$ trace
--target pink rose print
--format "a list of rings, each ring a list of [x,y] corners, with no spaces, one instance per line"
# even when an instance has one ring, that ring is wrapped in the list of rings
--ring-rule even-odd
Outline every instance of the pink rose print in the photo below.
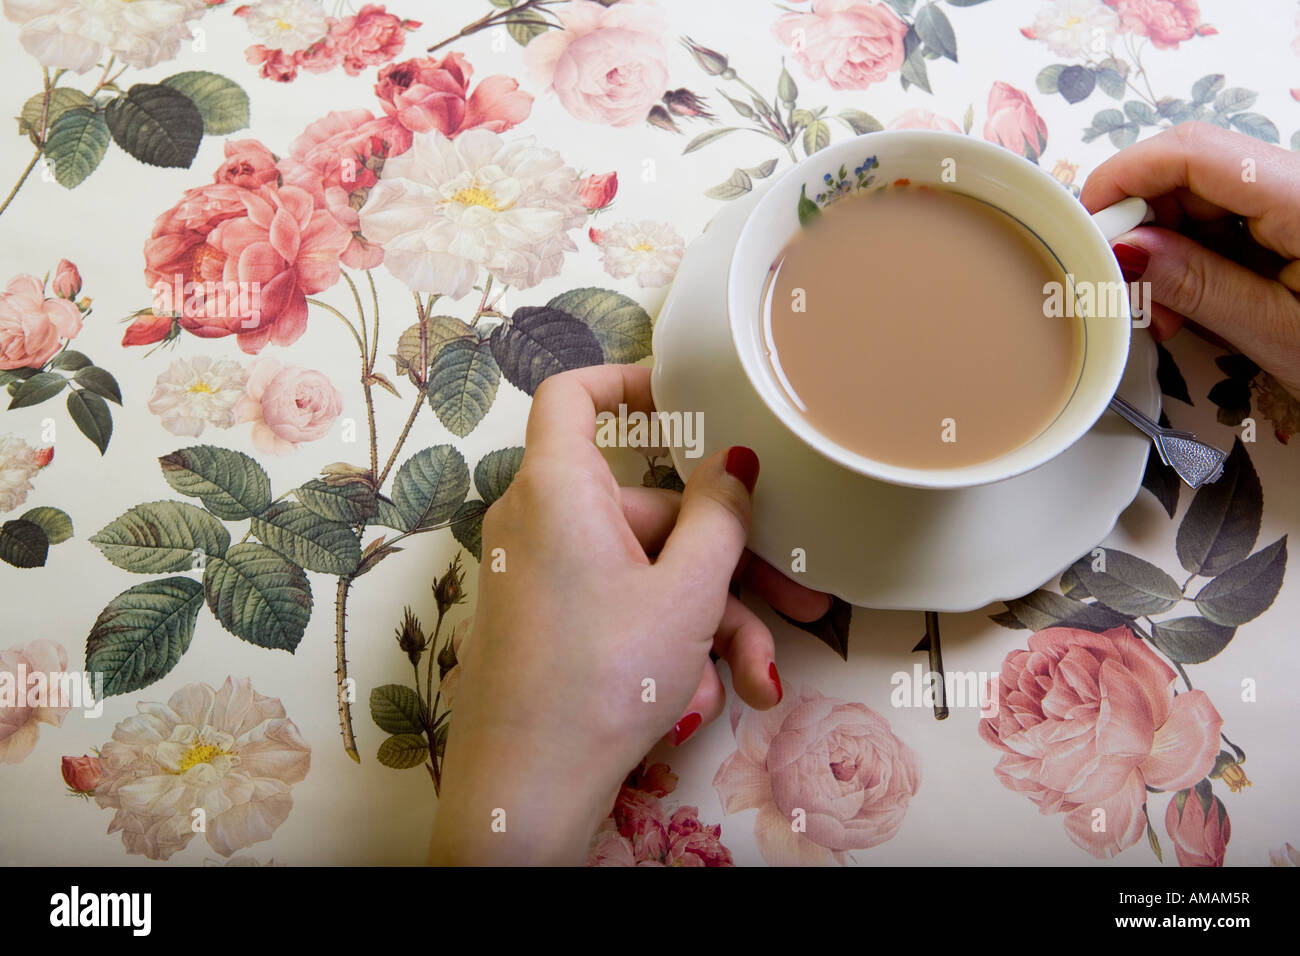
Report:
[[[84,797],[92,795],[102,776],[102,767],[98,758],[90,755],[84,755],[80,757],[63,756],[61,770],[65,782],[72,794]]]
[[[357,76],[367,67],[389,62],[403,50],[406,31],[418,29],[421,25],[420,21],[404,20],[386,12],[382,5],[368,3],[355,15],[344,17],[331,24],[329,36],[340,56],[344,71],[351,76]]]
[[[669,815],[660,800],[676,788],[677,778],[664,763],[647,766],[644,761],[625,781],[610,817],[595,834],[588,855],[587,866],[675,866],[716,867],[734,865],[730,852],[720,841],[721,825],[709,826],[700,821],[697,807],[680,807]]]
[[[1185,867],[1222,867],[1227,844],[1231,835],[1231,827],[1226,806],[1203,785],[1190,791],[1180,791],[1168,804],[1165,819],[1166,830],[1174,845],[1179,865]],[[1209,795],[1203,798],[1202,789]]]
[[[662,861],[666,853],[668,844],[668,825],[660,799],[650,794],[624,787],[617,798],[612,815],[620,833],[629,840],[634,857],[639,861]]]
[[[352,235],[326,209],[318,208],[311,193],[296,186],[246,188],[225,182],[188,190],[176,206],[160,215],[145,246],[146,280],[154,287],[156,315],[177,314],[182,328],[204,338],[236,334],[241,350],[256,355],[270,340],[281,346],[294,343],[305,329],[307,314],[306,296],[326,289],[339,280],[339,260],[352,241]],[[146,330],[157,334],[161,325]]]
[[[342,64],[343,60],[342,54],[337,45],[336,39],[332,34],[328,34],[306,48],[292,54],[292,69],[284,71],[284,77],[266,77],[282,82],[287,82],[295,78],[299,69],[318,74],[326,73]]]
[[[840,90],[861,90],[887,78],[888,74],[901,68],[904,58],[904,38],[908,28],[891,9],[882,3],[873,3],[862,0],[813,0],[809,12],[787,12],[776,21],[772,31],[782,43],[790,47],[795,58],[809,78],[827,81],[832,88]]]
[[[277,182],[279,176],[274,155],[260,141],[249,139],[237,141],[227,141],[224,146],[226,160],[214,176],[214,182],[234,185],[252,189]]]
[[[519,90],[517,81],[504,75],[489,76],[478,83],[472,93],[469,89],[473,69],[461,54],[452,52],[440,59],[425,57],[390,65],[379,72],[375,90],[385,113],[384,132],[392,143],[391,154],[395,155],[409,150],[414,133],[436,130],[451,138],[468,129],[482,127],[498,133],[511,128],[524,120],[532,109],[532,95]]]
[[[1196,0],[1105,0],[1108,6],[1114,8],[1119,17],[1122,31],[1148,37],[1158,49],[1176,49],[1180,43],[1198,35],[1212,35],[1218,32],[1214,27],[1201,23],[1201,14]]]
[[[525,57],[538,83],[555,94],[563,108],[580,121],[622,127],[644,123],[651,108],[660,100],[668,86],[667,52],[662,39],[669,30],[660,9],[652,0],[624,0],[609,7],[590,0],[575,0],[552,10],[564,28],[545,31],[526,46]]]
[[[294,54],[256,44],[249,47],[245,52],[245,58],[248,63],[259,68],[259,76],[278,82],[290,82],[298,75],[299,63]]]
[[[64,342],[76,336],[82,328],[82,315],[76,305],[67,298],[57,297],[60,278],[56,274],[56,298],[46,298],[44,282],[28,274],[21,274],[11,279],[0,293],[0,370],[43,367],[62,347]],[[65,270],[62,280],[68,286],[72,280]]]
[[[185,284],[192,282],[219,281],[221,277],[221,259],[207,241],[217,225],[244,213],[243,195],[248,192],[244,187],[220,183],[187,189],[177,204],[157,217],[151,236],[144,244],[146,282],[156,291],[155,312],[158,317],[167,316],[166,328],[150,319],[149,334],[158,333],[158,339],[147,339],[143,325],[135,335],[131,331],[144,320],[137,320],[128,331],[123,344],[143,344],[163,338],[171,326],[170,314],[181,312],[182,304],[173,303],[174,294],[161,295],[161,290],[174,290],[179,284],[183,296]]]
[[[0,764],[17,764],[27,758],[35,748],[42,723],[60,728],[71,708],[61,696],[62,686],[57,679],[51,685],[50,676],[66,672],[69,657],[63,645],[46,639],[38,639],[25,645],[0,650],[0,672],[8,675],[3,682],[11,691],[0,696]],[[40,674],[39,682],[32,679]]]
[[[988,116],[984,129],[984,138],[1036,162],[1048,143],[1046,123],[1034,108],[1027,94],[1004,82],[996,81],[990,92],[988,102]]]
[[[915,753],[893,733],[884,717],[862,704],[827,697],[806,686],[766,712],[733,707],[731,721],[738,748],[721,764],[713,782],[726,813],[758,808],[754,834],[760,851],[770,866],[846,864],[849,851],[870,848],[890,840],[900,829],[910,801],[919,788],[920,776]],[[796,809],[804,811],[805,830],[801,832],[792,827]]]
[[[669,820],[668,827],[669,844],[665,858],[666,866],[719,867],[732,865],[732,858],[729,850],[720,843],[721,825],[707,826],[699,820],[697,807],[685,806],[677,809]]]
[[[373,268],[382,263],[383,251],[379,245],[368,242],[361,236],[358,210],[377,181],[376,169],[393,150],[389,127],[364,109],[331,112],[309,125],[291,145],[288,155],[280,160],[278,169],[285,185],[297,186],[311,193],[317,208],[325,208],[352,237],[340,259],[343,265],[361,269]]]
[[[616,171],[598,175],[594,174],[584,177],[579,183],[579,198],[587,209],[594,212],[606,208],[613,200],[618,190],[618,181]]]
[[[157,217],[151,236],[144,246],[146,282],[152,286],[159,282],[172,283],[174,276],[180,275],[187,280],[196,276],[202,257],[202,249],[208,236],[220,222],[239,215],[244,209],[241,199],[244,188],[231,184],[215,184],[186,189],[178,203]]]
[[[328,288],[339,280],[339,260],[352,238],[326,210],[316,208],[310,193],[289,185],[277,190],[246,191],[242,199],[246,215],[221,222],[209,236],[203,251],[210,256],[207,269],[212,274],[220,267],[220,280],[251,288],[257,283],[257,303],[250,309],[226,309],[224,315],[214,317],[200,316],[189,326],[183,314],[180,323],[198,334],[210,336],[237,333],[240,349],[255,355],[270,340],[279,345],[291,345],[305,330],[307,314],[306,296]]]
[[[328,434],[342,410],[343,396],[322,372],[290,366],[273,359],[264,358],[254,362],[249,371],[246,394],[235,407],[236,421],[253,422],[252,437],[255,446],[260,452],[281,455],[295,450],[298,444],[319,439]]]
[[[82,286],[82,278],[76,266],[67,259],[61,259],[57,265],[51,285],[51,290],[55,296],[66,299],[74,299]]]
[[[654,863],[642,863],[637,860],[629,840],[622,836],[617,825],[611,820],[606,820],[597,831],[587,858],[587,867],[632,867],[640,865],[659,865]]]
[[[1040,630],[1029,639],[1028,649],[1008,653],[999,676],[996,715],[980,720],[980,737],[1003,753],[995,771],[1005,787],[1028,796],[1044,814],[1064,813],[1066,832],[1077,845],[1099,858],[1113,857],[1139,839],[1146,828],[1147,785],[1167,792],[1191,787],[1207,775],[1214,765],[1222,719],[1204,691],[1174,694],[1175,672],[1125,626],[1098,634],[1065,626]],[[1092,829],[1096,809],[1104,810],[1105,830]]]
[[[913,108],[901,114],[888,124],[887,129],[928,129],[960,133],[961,129],[954,122],[923,109]]]

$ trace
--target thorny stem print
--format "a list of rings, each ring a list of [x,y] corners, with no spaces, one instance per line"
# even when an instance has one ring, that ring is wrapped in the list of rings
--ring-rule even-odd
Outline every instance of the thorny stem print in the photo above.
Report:
[[[394,465],[425,399],[425,383],[422,375],[418,378],[417,395],[411,412],[382,470],[379,466],[378,441],[373,397],[374,369],[378,349],[380,318],[377,290],[370,269],[366,271],[372,302],[372,314],[368,324],[360,292],[353,278],[344,269],[340,271],[350,290],[358,315],[361,330],[341,311],[328,303],[309,297],[306,301],[337,316],[347,327],[358,347],[360,363],[360,379],[366,404],[370,466],[368,483],[378,493]],[[348,594],[357,572],[339,577],[336,593],[335,619],[336,667],[339,723],[345,751],[355,762],[360,760],[352,725],[346,651],[346,618]],[[425,340],[425,310],[417,295],[415,301],[421,329],[421,368],[427,367],[427,344]],[[389,545],[413,534],[445,528],[447,523],[402,533],[384,544]],[[365,531],[363,522],[358,530]]]
[[[361,361],[361,381],[366,399],[370,466],[367,483],[377,494],[389,476],[411,432],[414,422],[427,398],[426,370],[429,362],[429,347],[426,323],[439,296],[431,293],[426,303],[417,293],[413,295],[420,333],[419,367],[411,375],[418,389],[410,412],[382,469],[378,465],[378,444],[373,402],[374,368],[378,350],[380,315],[377,290],[371,270],[365,270],[372,301],[372,313],[368,324],[360,291],[353,278],[344,270],[340,272],[349,287],[358,313],[360,329],[341,311],[328,303],[309,297],[307,301],[335,315],[346,325],[358,347]],[[365,569],[340,576],[336,590],[335,613],[336,672],[339,723],[345,751],[355,761],[360,761],[352,724],[350,683],[347,670],[346,639],[347,600],[352,583]],[[383,547],[390,547],[411,536],[450,528],[452,521],[447,521],[402,532],[383,542]],[[486,305],[493,282],[489,276],[476,318],[495,311]],[[435,756],[431,770],[436,790],[439,785],[440,775]],[[430,710],[429,738],[431,749],[437,725]],[[432,688],[431,665],[425,683]],[[356,526],[359,533],[364,533],[365,521]]]
[[[353,579],[353,575],[344,575],[339,578],[336,591],[336,690],[338,697],[338,713],[341,732],[345,751],[354,762],[361,763],[353,731],[349,700],[352,695],[349,686],[345,642],[347,595]]]

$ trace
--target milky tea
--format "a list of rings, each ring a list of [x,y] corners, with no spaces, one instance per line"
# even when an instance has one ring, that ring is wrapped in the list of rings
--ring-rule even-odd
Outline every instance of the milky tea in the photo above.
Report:
[[[951,190],[926,186],[900,185],[835,201],[809,222],[787,244],[769,271],[763,297],[763,329],[767,358],[782,389],[811,426],[846,449],[887,464],[932,470],[986,462],[1020,447],[1040,434],[1061,412],[1080,378],[1084,341],[1080,319],[1045,315],[1046,283],[1066,283],[1064,271],[1042,242],[1019,222],[991,205]]]

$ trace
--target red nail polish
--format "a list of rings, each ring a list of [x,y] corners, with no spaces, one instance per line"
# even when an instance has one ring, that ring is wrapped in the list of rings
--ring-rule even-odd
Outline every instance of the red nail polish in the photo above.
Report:
[[[1139,280],[1146,270],[1150,257],[1148,252],[1136,246],[1121,242],[1113,245],[1112,249],[1126,281],[1133,282]]]
[[[728,451],[725,464],[725,470],[744,484],[748,492],[752,493],[759,473],[759,461],[752,449],[744,446],[732,446]]]
[[[769,676],[776,688],[778,693],[778,699],[777,703],[779,704],[783,698],[783,688],[775,663],[771,662],[769,665]]]
[[[679,746],[687,740],[702,724],[702,718],[699,713],[693,712],[683,717],[674,727],[672,741],[674,745]]]

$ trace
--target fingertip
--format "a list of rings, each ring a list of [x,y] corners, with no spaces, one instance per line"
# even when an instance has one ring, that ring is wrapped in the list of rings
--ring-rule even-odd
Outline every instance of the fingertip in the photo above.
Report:
[[[674,746],[680,746],[696,732],[702,725],[703,719],[700,713],[692,711],[683,716],[677,723],[668,736],[668,742]]]
[[[742,679],[740,674],[733,670],[733,684],[740,699],[755,710],[766,711],[779,705],[784,697],[784,687],[775,660],[769,659],[764,662],[760,660],[753,662],[753,666],[743,665],[749,668]]]
[[[706,659],[700,681],[689,703],[673,727],[662,739],[671,746],[678,747],[694,736],[701,727],[716,720],[724,711],[726,693],[714,663]]]

